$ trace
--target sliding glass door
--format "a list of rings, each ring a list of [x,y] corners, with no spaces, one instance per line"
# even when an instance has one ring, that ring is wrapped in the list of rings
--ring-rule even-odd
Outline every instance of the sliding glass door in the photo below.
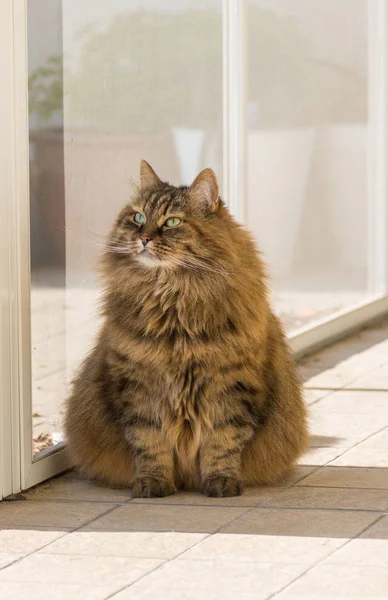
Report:
[[[26,488],[68,467],[62,432],[64,404],[72,374],[90,345],[98,324],[99,285],[96,276],[98,256],[115,215],[131,193],[131,181],[137,181],[140,159],[147,159],[162,177],[174,183],[190,183],[200,169],[210,165],[217,174],[223,195],[235,216],[252,230],[269,263],[274,291],[273,304],[285,323],[296,352],[304,352],[387,310],[386,282],[387,10],[384,0],[244,0],[142,0],[87,0],[77,3],[67,0],[4,0],[0,5],[0,67],[3,86],[0,92],[0,180],[4,196],[0,205],[1,381],[0,412],[0,498]]]
[[[319,344],[326,335],[332,336],[388,308],[386,297],[386,219],[387,69],[387,6],[385,0],[249,0],[247,9],[248,63],[247,89],[248,123],[247,146],[247,193],[246,222],[253,231],[267,258],[273,278],[274,303],[298,349],[302,351],[309,340]]]

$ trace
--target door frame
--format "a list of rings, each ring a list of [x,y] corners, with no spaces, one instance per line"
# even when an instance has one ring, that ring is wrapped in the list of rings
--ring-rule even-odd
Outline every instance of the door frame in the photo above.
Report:
[[[2,87],[0,94],[0,120],[2,134],[0,138],[0,185],[3,193],[0,205],[0,233],[1,237],[0,276],[1,303],[0,308],[0,346],[1,354],[0,413],[2,432],[0,443],[0,499],[30,487],[66,469],[70,465],[63,444],[56,446],[54,451],[41,452],[35,461],[32,450],[32,417],[30,294],[30,243],[28,90],[27,38],[27,0],[3,0],[0,4],[0,68]]]

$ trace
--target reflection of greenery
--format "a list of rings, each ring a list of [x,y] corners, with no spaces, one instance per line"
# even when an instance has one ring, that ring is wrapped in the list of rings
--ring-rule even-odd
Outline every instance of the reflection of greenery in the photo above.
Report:
[[[202,11],[167,13],[146,12],[142,11],[121,15],[115,18],[107,29],[99,32],[91,28],[84,34],[79,68],[71,83],[69,115],[76,123],[85,115],[91,128],[102,128],[111,132],[123,132],[160,131],[176,126],[203,127],[221,118],[222,86],[222,25],[220,13],[213,11]]]
[[[104,31],[90,25],[80,34],[81,50],[76,70],[66,75],[66,113],[69,126],[113,133],[158,132],[177,126],[218,129],[222,115],[222,25],[220,13],[215,11],[169,12],[149,12],[141,11],[117,16]],[[358,75],[359,67],[347,63],[340,65],[316,60],[307,41],[300,33],[293,18],[280,16],[271,11],[252,6],[248,12],[249,44],[250,101],[257,102],[259,114],[257,125],[262,127],[293,126],[331,121],[350,122],[365,120],[366,103],[364,74]],[[62,67],[60,58],[51,57],[46,66],[36,70],[30,78],[30,110],[48,121],[62,103]]]
[[[29,109],[31,114],[35,114],[39,120],[45,122],[49,121],[56,112],[62,110],[63,102],[63,84],[62,57],[54,56],[50,56],[45,66],[37,68],[29,78]]]

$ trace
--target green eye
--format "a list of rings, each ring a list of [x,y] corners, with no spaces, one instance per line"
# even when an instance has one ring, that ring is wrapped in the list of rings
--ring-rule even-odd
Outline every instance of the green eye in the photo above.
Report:
[[[174,227],[178,226],[181,222],[181,219],[176,217],[171,217],[166,221],[165,225],[168,227]]]
[[[140,225],[145,223],[145,218],[142,214],[137,212],[134,216],[134,221],[138,224]]]

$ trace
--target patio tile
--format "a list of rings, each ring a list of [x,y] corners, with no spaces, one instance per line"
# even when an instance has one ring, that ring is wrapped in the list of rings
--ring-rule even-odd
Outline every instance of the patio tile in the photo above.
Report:
[[[365,488],[388,489],[388,468],[345,467],[325,466],[316,471],[305,479],[297,484],[301,486],[353,488]]]
[[[345,447],[327,447],[311,446],[302,456],[299,460],[299,465],[314,466],[322,466],[332,461],[349,449]]]
[[[256,563],[261,562],[265,563],[300,564],[312,565],[326,557],[347,541],[339,538],[332,539],[319,537],[304,537],[230,534],[220,533],[210,536],[180,556],[178,560],[195,559],[207,560],[222,559]]]
[[[0,570],[18,560],[24,556],[24,554],[17,554],[0,551]],[[1,547],[0,545],[1,550],[3,550]]]
[[[350,384],[362,375],[375,368],[386,361],[386,357],[380,357],[380,361],[376,360],[375,356],[367,353],[355,354],[348,358],[338,363],[333,367],[315,374],[304,382],[307,388],[328,389],[340,389]]]
[[[328,445],[340,447],[352,447],[353,445],[362,441],[381,430],[384,425],[381,415],[370,413],[365,415],[361,414],[338,413],[322,411],[318,408],[319,402],[317,405],[313,405],[310,410],[310,432],[312,436],[317,436],[318,439],[325,437],[333,440]],[[317,445],[321,446],[326,444],[316,443],[312,440],[312,445]]]
[[[74,503],[61,502],[29,501],[23,501],[19,502],[4,502],[0,504],[0,527],[12,528],[25,526],[34,527],[74,528],[82,525],[101,515],[116,505],[104,503],[92,503],[78,502],[75,510]]]
[[[92,586],[105,585],[118,587],[135,581],[140,577],[162,564],[162,560],[124,557],[102,557],[75,555],[60,555],[37,553],[29,556],[1,571],[0,572],[0,581],[47,583],[88,584]]]
[[[128,593],[118,596],[119,600],[142,597],[140,594],[151,589],[163,595],[167,590],[178,590],[184,593],[189,590],[196,592],[198,598],[207,598],[209,592],[218,593],[219,597],[224,597],[224,592],[241,594],[254,592],[257,599],[263,600],[295,579],[305,570],[306,565],[287,565],[264,563],[241,562],[215,559],[216,560],[175,560],[163,566],[133,586]]]
[[[64,531],[38,530],[8,529],[0,530],[0,546],[1,552],[27,554],[29,554],[43,547],[64,535]]]
[[[386,598],[388,587],[388,569],[382,567],[329,565],[325,564],[317,566],[290,586],[284,591],[276,596],[276,600],[300,600],[307,598],[314,600],[355,598],[359,599],[364,598]]]
[[[388,426],[386,428],[370,437],[363,442],[363,446],[373,448],[379,448],[388,450]]]
[[[387,364],[376,369],[376,368],[357,378],[353,381],[346,387],[353,388],[369,390],[369,389],[380,390],[388,390],[388,364]],[[388,356],[388,352],[385,345],[386,356]]]
[[[388,539],[373,539],[362,538],[353,540],[335,552],[325,560],[325,564],[347,565],[354,566],[378,566],[388,568]]]
[[[388,495],[386,490],[343,488],[303,487],[298,486],[290,488],[270,498],[263,500],[262,505],[275,508],[291,508],[343,510],[359,510],[382,511],[388,510]]]
[[[315,469],[314,465],[298,465],[293,473],[288,477],[283,480],[279,485],[285,486],[289,486],[294,485],[312,473]]]
[[[383,467],[388,468],[388,452],[379,448],[372,448],[365,446],[364,442],[351,449],[333,461],[331,462],[331,466],[365,467]]]
[[[205,538],[207,534],[168,532],[147,532],[128,531],[124,532],[118,531],[111,532],[103,531],[92,531],[80,530],[69,534],[53,543],[41,551],[46,554],[71,554],[101,556],[111,556],[170,559],[175,557],[199,542]]]
[[[358,534],[377,519],[378,515],[372,512],[356,512],[341,510],[309,510],[264,508],[262,509],[253,509],[232,523],[222,528],[219,533],[261,534],[260,535],[309,537],[338,538],[351,538]]]
[[[381,391],[360,391],[342,390],[334,392],[330,395],[323,398],[313,405],[316,411],[323,411],[330,414],[343,413],[352,415],[356,414],[369,415],[380,415],[385,418],[388,424],[388,392]]]
[[[55,584],[42,583],[20,582],[0,582],[0,598],[3,600],[20,600],[24,598],[31,600],[41,600],[46,598],[50,600],[104,600],[121,587],[116,586],[104,586],[92,587],[89,585],[70,585],[65,583]]]
[[[155,589],[147,587],[146,581],[144,584],[140,583],[129,587],[114,596],[114,600],[155,600]],[[198,592],[194,589],[180,589],[158,588],[157,595],[158,600],[199,600]],[[222,590],[222,600],[257,600],[258,596],[256,592],[241,592]],[[219,591],[212,591],[206,590],[206,596],[202,596],[203,600],[220,600],[220,595]]]
[[[369,528],[360,536],[361,538],[376,539],[388,539],[388,516],[385,516]]]
[[[313,389],[305,388],[304,391],[304,399],[307,405],[309,405],[313,404],[322,398],[332,393],[332,390],[322,389],[324,390],[318,389]]]
[[[127,502],[130,498],[130,494],[129,489],[115,489],[104,486],[94,482],[81,479],[73,472],[51,480],[27,492],[27,496],[28,500],[35,500],[39,499],[50,500],[83,501],[91,501],[116,503]]]
[[[170,531],[202,533],[210,533],[214,532],[227,523],[235,519],[245,512],[246,508],[231,508],[196,506],[184,505],[180,506],[170,505],[156,505],[129,503],[118,508],[97,520],[85,529],[96,530],[115,531],[119,530],[124,531],[132,530],[149,531]]]
[[[245,487],[242,495],[229,498],[210,498],[198,492],[181,492],[162,498],[142,499],[138,498],[131,501],[130,504],[144,504],[148,506],[153,505],[183,505],[219,507],[254,507],[261,503],[262,499],[271,497],[285,487],[279,486]],[[297,478],[298,482],[304,475],[299,473],[301,476]]]

